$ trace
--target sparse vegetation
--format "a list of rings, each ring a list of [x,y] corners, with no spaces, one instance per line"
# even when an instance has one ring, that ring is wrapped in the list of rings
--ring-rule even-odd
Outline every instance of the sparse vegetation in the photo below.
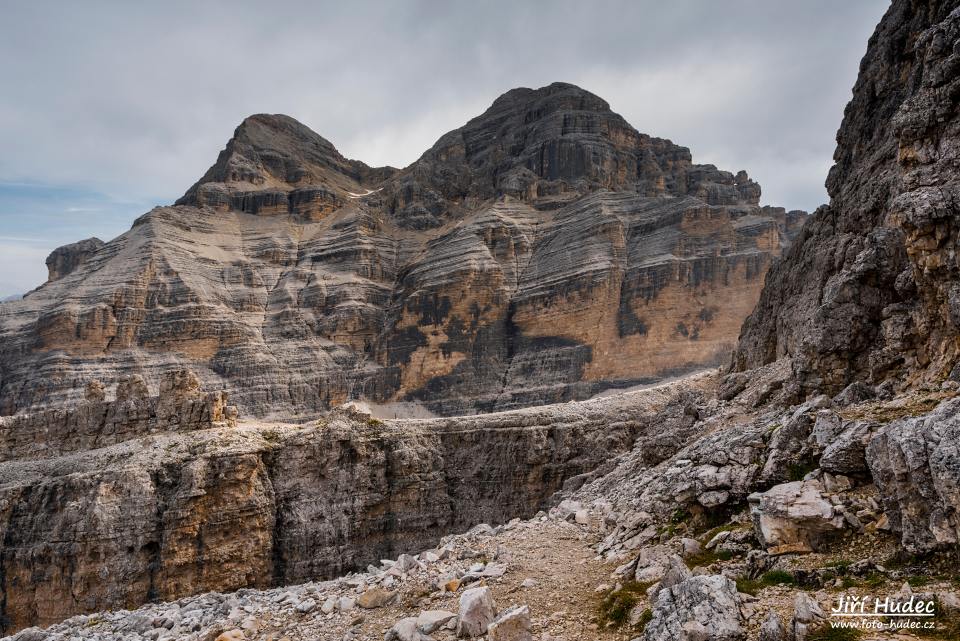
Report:
[[[916,575],[907,577],[907,583],[912,587],[921,587],[930,583],[933,579],[932,577],[924,575]]]
[[[728,561],[734,557],[734,553],[726,550],[717,551],[715,550],[703,550],[700,553],[688,556],[684,560],[687,566],[691,569],[698,567],[706,567],[720,561]]]
[[[612,590],[604,595],[598,607],[598,624],[602,627],[621,628],[629,622],[630,614],[636,606],[646,595],[646,591],[653,583],[645,582],[628,581],[623,583],[619,590]],[[640,615],[637,627],[642,629],[650,619],[647,615],[649,608]]]
[[[864,578],[863,583],[870,587],[877,587],[881,585],[885,582],[886,578],[884,575],[878,572],[871,572]]]
[[[780,570],[773,570],[764,574],[757,579],[753,580],[745,578],[741,578],[736,581],[738,591],[746,594],[755,595],[763,588],[775,585],[795,585],[796,582],[794,577],[791,573]]]
[[[773,585],[791,585],[795,584],[795,577],[789,572],[781,570],[772,570],[762,575],[760,579],[761,583],[768,586]]]
[[[641,614],[638,620],[636,627],[640,630],[644,630],[646,626],[652,619],[652,609],[648,607]]]
[[[735,583],[738,592],[755,596],[762,587],[758,581],[746,578],[738,578]]]
[[[718,534],[725,531],[734,531],[740,528],[732,523],[728,523],[723,525],[715,527],[705,532],[699,537],[702,542],[706,543],[713,539]]]
[[[847,571],[852,562],[846,559],[838,559],[826,563],[824,567],[836,569],[838,573],[843,573]]]
[[[658,527],[658,533],[662,538],[667,539],[685,532],[689,529],[689,521],[692,517],[691,513],[682,506],[676,509],[672,514],[668,523]]]
[[[841,411],[840,415],[844,420],[864,419],[887,423],[901,418],[921,416],[930,412],[942,401],[947,398],[956,397],[956,392],[937,392],[925,396],[908,399],[902,399],[895,403],[878,403],[856,406],[852,406]]]
[[[841,587],[845,589],[850,588],[856,587],[859,585],[859,581],[851,577],[847,576],[843,576],[841,579]]]

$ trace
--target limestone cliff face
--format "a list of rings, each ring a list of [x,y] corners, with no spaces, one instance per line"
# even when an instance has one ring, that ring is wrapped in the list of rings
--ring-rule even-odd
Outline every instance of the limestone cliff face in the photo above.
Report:
[[[176,375],[157,398],[127,393],[143,387],[135,378],[125,382],[118,402],[103,401],[96,393],[77,410],[3,419],[9,432],[31,427],[36,448],[0,465],[0,634],[32,624],[47,625],[78,612],[135,607],[149,600],[170,600],[205,591],[288,584],[329,577],[435,544],[441,536],[484,522],[501,522],[519,515],[532,515],[561,487],[576,487],[643,436],[655,438],[668,424],[682,426],[687,439],[693,422],[672,390],[634,392],[629,399],[600,399],[573,406],[535,408],[475,417],[379,422],[349,411],[335,412],[322,421],[299,425],[243,424],[230,428],[229,412],[184,412],[184,406],[206,408],[221,397],[175,381],[192,380],[189,375]],[[161,408],[178,408],[179,423],[157,421],[168,413]],[[72,439],[78,424],[86,426],[86,441]],[[102,412],[116,421],[86,421]],[[674,434],[670,446],[679,448],[683,439]]]
[[[313,414],[355,397],[377,402],[421,401],[440,414],[460,414],[584,398],[608,387],[625,386],[720,362],[732,347],[742,320],[754,306],[768,268],[796,232],[805,214],[758,206],[760,187],[747,176],[692,163],[688,149],[637,132],[601,99],[575,86],[559,83],[535,90],[518,88],[501,96],[484,114],[444,136],[410,168],[374,168],[343,158],[329,142],[287,116],[254,115],[243,122],[209,171],[174,206],[157,208],[139,218],[129,232],[85,254],[24,300],[0,307],[0,415],[79,399],[88,376],[110,383],[123,375],[140,374],[153,389],[164,373],[188,365],[213,389],[225,389],[247,414]]]
[[[832,201],[814,214],[782,261],[770,271],[756,311],[746,320],[732,365],[739,370],[750,368],[787,356],[793,360],[793,394],[805,394],[815,390],[836,392],[855,379],[878,383],[891,378],[905,385],[960,377],[960,269],[956,253],[960,204],[957,139],[960,134],[960,15],[954,2],[895,0],[872,37],[837,139],[836,162],[826,182]]]

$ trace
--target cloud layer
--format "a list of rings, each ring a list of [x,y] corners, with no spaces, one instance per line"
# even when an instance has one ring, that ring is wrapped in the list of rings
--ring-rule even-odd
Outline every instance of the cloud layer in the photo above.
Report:
[[[0,235],[31,241],[0,241],[0,297],[43,281],[43,265],[27,268],[21,262],[58,244],[96,234],[112,238],[152,204],[173,201],[211,164],[236,125],[249,113],[289,113],[332,141],[345,155],[376,165],[408,165],[444,133],[483,111],[500,93],[517,86],[539,87],[557,80],[573,82],[602,96],[637,129],[690,147],[697,162],[712,162],[728,170],[745,169],[763,185],[765,203],[810,210],[826,200],[823,182],[831,162],[835,134],[869,35],[888,3],[878,0],[737,1],[720,3],[697,0],[572,2],[253,2],[75,3],[35,1],[6,5],[0,33],[0,195]],[[53,209],[44,189],[83,196]],[[24,183],[38,192],[34,203],[16,189]]]

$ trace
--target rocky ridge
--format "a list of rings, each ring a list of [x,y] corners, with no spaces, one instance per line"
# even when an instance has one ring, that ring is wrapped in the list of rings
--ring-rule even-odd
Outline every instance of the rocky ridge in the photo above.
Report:
[[[93,239],[56,250],[50,257],[50,281],[21,300],[0,306],[0,415],[80,402],[87,379],[103,380],[109,389],[122,376],[141,375],[154,394],[163,375],[186,367],[197,373],[209,389],[225,389],[245,416],[312,417],[344,402],[413,403],[440,415],[469,414],[587,398],[607,388],[623,388],[721,363],[733,346],[739,326],[756,301],[767,269],[800,228],[806,214],[759,206],[760,187],[746,175],[693,163],[688,149],[638,132],[600,98],[573,85],[557,83],[543,88],[507,91],[483,114],[444,137],[407,169],[373,168],[343,157],[329,142],[288,116],[260,114],[245,119],[209,171],[172,206],[156,208],[138,219],[130,231],[105,244]]]
[[[445,534],[487,521],[502,522],[543,508],[554,492],[581,486],[644,435],[658,432],[664,417],[674,417],[680,432],[692,427],[672,386],[576,404],[453,419],[380,421],[348,409],[307,424],[214,423],[217,413],[206,414],[207,423],[156,424],[153,413],[131,411],[128,399],[102,405],[98,399],[74,413],[46,412],[36,417],[14,417],[16,428],[35,428],[33,450],[0,464],[0,568],[0,619],[6,629],[53,623],[73,613],[120,607],[135,607],[149,600],[170,600],[204,591],[283,585],[338,575],[396,553],[422,550]],[[139,408],[184,407],[181,386]],[[681,384],[694,397],[707,378]],[[137,419],[120,430],[112,419],[121,415]],[[102,435],[85,431],[93,425],[105,429]],[[177,380],[196,380],[186,373]]]
[[[793,374],[789,390],[795,399],[816,392],[836,393],[854,381],[903,386],[960,377],[960,370],[955,370],[960,323],[957,309],[960,275],[956,259],[957,165],[958,110],[958,22],[954,2],[894,2],[872,38],[840,130],[834,165],[826,181],[832,202],[818,209],[784,258],[770,273],[756,309],[745,322],[732,365],[741,371],[782,359],[791,359]]]

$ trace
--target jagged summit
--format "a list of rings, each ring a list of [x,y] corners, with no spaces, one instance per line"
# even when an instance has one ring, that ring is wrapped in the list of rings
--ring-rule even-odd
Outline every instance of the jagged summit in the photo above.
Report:
[[[508,196],[528,202],[541,209],[553,209],[590,192],[600,190],[627,191],[649,196],[693,195],[714,205],[759,204],[760,187],[743,172],[733,174],[709,165],[694,165],[688,148],[638,132],[597,95],[571,84],[558,82],[538,89],[517,88],[500,95],[484,113],[443,136],[413,164],[401,171],[388,167],[372,168],[360,161],[345,159],[330,142],[290,116],[259,114],[245,118],[214,164],[176,203],[261,213],[288,213],[312,218],[330,212],[356,194],[380,190],[387,209],[402,227],[424,230],[437,227],[488,200]]]
[[[484,113],[443,136],[412,165],[389,181],[387,206],[403,225],[420,229],[439,226],[463,207],[471,208],[481,201],[506,195],[526,201],[541,209],[553,209],[596,190],[627,191],[649,196],[693,195],[715,205],[759,204],[760,187],[742,171],[735,175],[710,165],[693,165],[689,149],[639,132],[610,108],[607,102],[588,91],[569,83],[555,83],[538,89],[517,88],[500,95]]]
[[[296,200],[315,200],[321,196],[335,201],[346,193],[361,191],[368,185],[378,183],[395,172],[392,167],[372,168],[360,161],[347,159],[327,140],[295,119],[285,115],[258,114],[246,118],[237,128],[216,161],[198,182],[194,184],[176,204],[205,205],[220,208],[225,206],[243,209],[253,208],[255,214],[263,208],[277,208],[290,195]],[[311,188],[306,192],[295,195],[289,193],[302,188]]]
[[[589,112],[604,114],[619,120],[629,127],[623,119],[612,111],[608,102],[590,91],[569,83],[555,82],[549,85],[535,89],[524,87],[514,88],[502,94],[481,114],[469,121],[463,128],[467,129],[490,122],[501,123],[511,128],[527,125],[546,120],[556,113]],[[504,115],[512,118],[517,115],[521,117],[520,121],[503,119]]]

